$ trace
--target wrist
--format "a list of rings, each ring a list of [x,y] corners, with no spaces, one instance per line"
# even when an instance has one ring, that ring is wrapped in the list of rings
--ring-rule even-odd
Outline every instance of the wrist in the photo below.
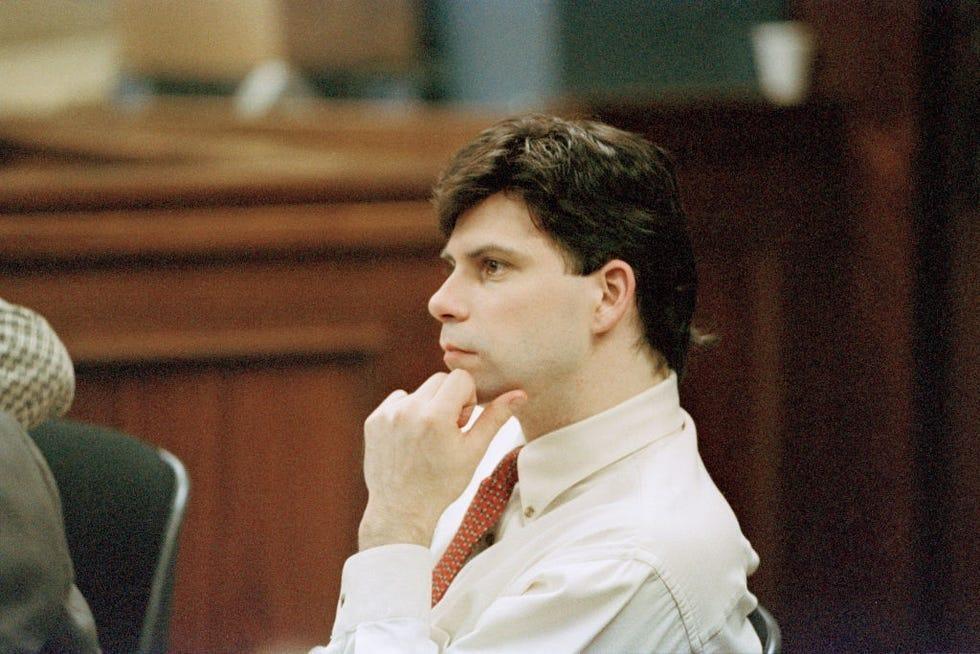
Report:
[[[435,521],[424,520],[417,516],[397,515],[373,508],[369,505],[362,518],[358,533],[358,545],[359,551],[384,545],[399,544],[415,544],[429,547],[435,526]]]

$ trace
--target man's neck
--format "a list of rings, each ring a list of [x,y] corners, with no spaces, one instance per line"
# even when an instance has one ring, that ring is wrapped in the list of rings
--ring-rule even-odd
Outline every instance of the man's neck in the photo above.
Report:
[[[552,393],[542,394],[530,401],[517,413],[525,438],[529,441],[602,412],[619,404],[665,380],[670,373],[666,365],[658,365],[646,356],[638,356],[622,365],[598,365],[564,384],[558,384]]]

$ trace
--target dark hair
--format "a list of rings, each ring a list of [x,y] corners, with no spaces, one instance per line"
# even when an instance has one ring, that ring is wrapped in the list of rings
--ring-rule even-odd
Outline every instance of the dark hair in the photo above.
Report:
[[[558,243],[571,273],[589,275],[611,260],[620,258],[632,267],[636,280],[636,298],[646,343],[664,357],[668,365],[682,376],[690,343],[707,340],[691,327],[697,288],[695,261],[684,212],[680,203],[673,162],[665,151],[635,134],[597,122],[568,120],[544,115],[528,115],[505,120],[482,132],[476,139],[457,152],[433,189],[433,198],[442,231],[448,238],[462,214],[497,192],[511,193],[525,202],[536,226]]]

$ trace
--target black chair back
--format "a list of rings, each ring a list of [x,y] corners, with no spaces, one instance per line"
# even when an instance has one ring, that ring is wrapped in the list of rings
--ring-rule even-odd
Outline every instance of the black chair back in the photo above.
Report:
[[[29,433],[48,462],[61,494],[67,539],[76,574],[76,584],[92,609],[102,649],[107,652],[161,653],[167,651],[172,592],[178,540],[189,489],[189,480],[183,465],[174,455],[114,430],[66,420],[46,422]]]

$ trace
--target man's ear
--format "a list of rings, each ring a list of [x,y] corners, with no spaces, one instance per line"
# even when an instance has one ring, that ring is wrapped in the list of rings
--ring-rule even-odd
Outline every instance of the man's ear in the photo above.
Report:
[[[597,334],[602,334],[608,332],[621,322],[635,303],[635,276],[632,267],[627,263],[617,258],[608,262],[601,268],[592,274],[601,291],[601,295],[593,316],[593,331]]]

